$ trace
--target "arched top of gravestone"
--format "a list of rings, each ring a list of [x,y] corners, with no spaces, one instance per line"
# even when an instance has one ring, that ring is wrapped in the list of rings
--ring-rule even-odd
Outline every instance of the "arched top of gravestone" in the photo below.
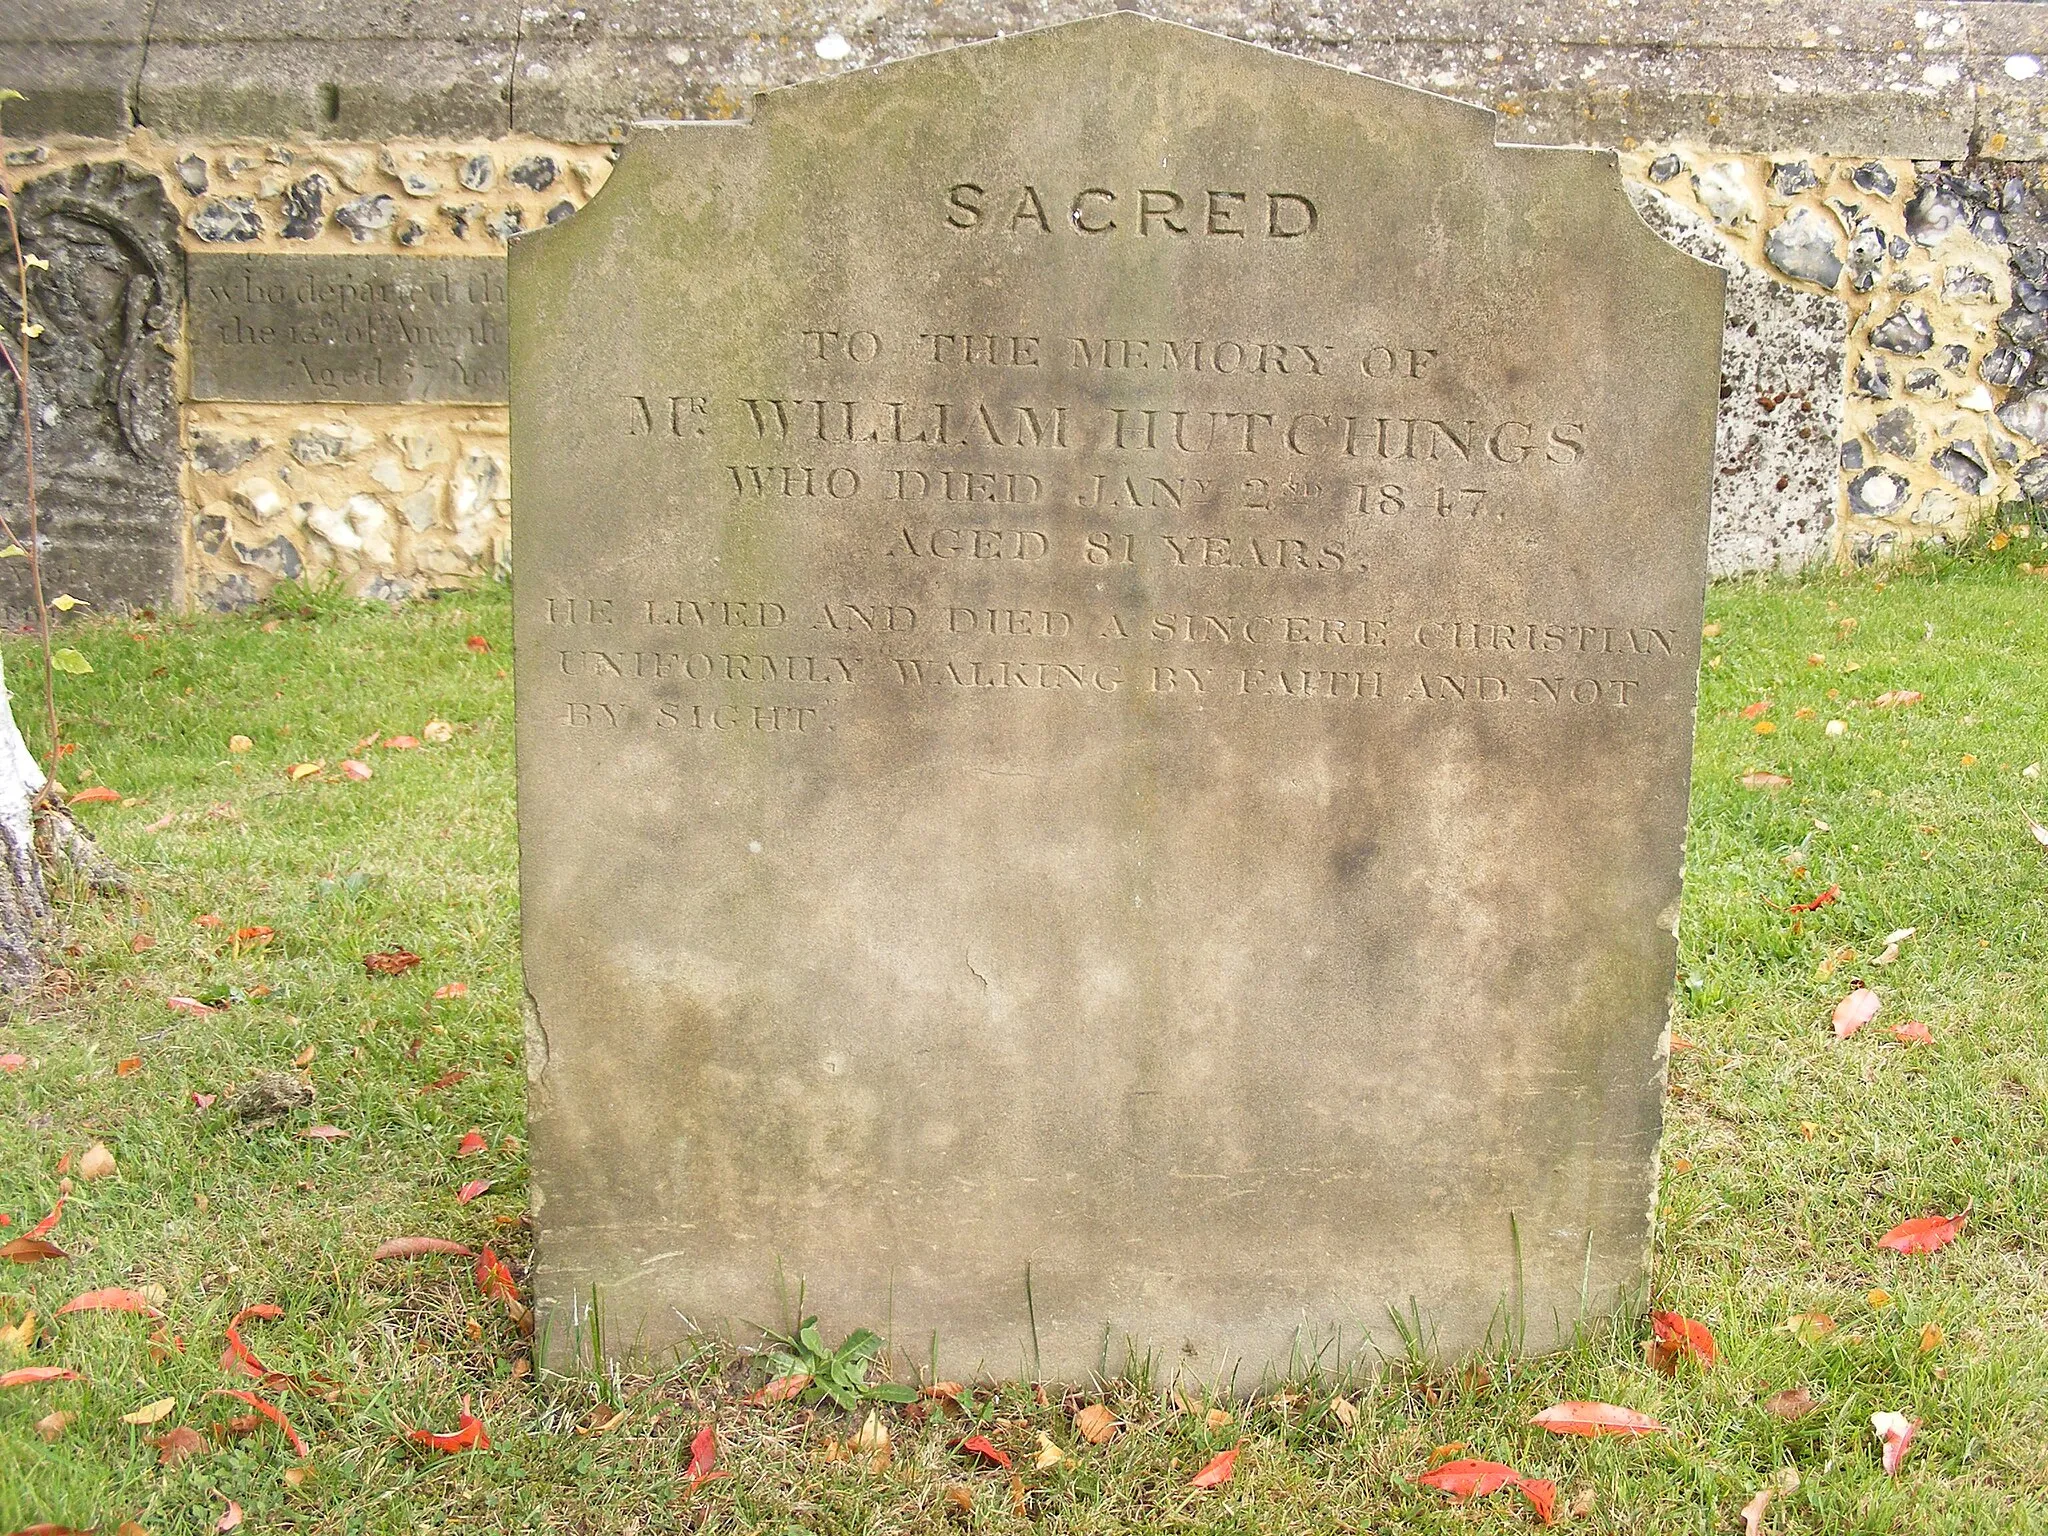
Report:
[[[575,218],[521,235],[519,248],[574,243],[571,224],[583,230],[636,209],[704,212],[711,191],[731,228],[759,227],[760,220],[738,205],[748,184],[818,182],[841,190],[890,170],[1011,160],[1026,179],[1033,165],[1078,165],[1170,134],[1177,147],[1208,141],[1267,162],[1276,147],[1394,185],[1383,187],[1425,217],[1475,179],[1521,189],[1512,202],[1533,224],[1568,220],[1589,254],[1608,239],[1675,273],[1695,267],[1702,289],[1718,285],[1711,266],[1664,239],[1639,217],[1623,191],[1612,151],[1499,144],[1497,113],[1437,94],[1136,12],[1118,11],[759,93],[747,122],[638,122],[605,186]],[[1116,202],[1063,186],[1057,201],[1035,181],[1020,179],[1002,195],[1034,188],[1038,207],[981,208],[980,230],[1009,220],[1012,242],[1063,222],[1081,228],[1114,218]],[[1345,209],[1316,208],[1325,239],[1368,242],[1371,231],[1344,228]],[[1132,207],[1118,232],[1145,218],[1132,189],[1106,188]],[[1164,237],[1163,222],[1147,221],[1143,233]],[[1227,204],[1217,222],[1235,224]],[[1249,210],[1271,220],[1271,207]]]

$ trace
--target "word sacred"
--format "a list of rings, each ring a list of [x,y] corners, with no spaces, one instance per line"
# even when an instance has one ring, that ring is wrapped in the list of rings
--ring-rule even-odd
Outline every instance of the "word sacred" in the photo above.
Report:
[[[1317,203],[1301,193],[1271,190],[1259,196],[1242,190],[1208,190],[1186,193],[1166,188],[1116,189],[1099,186],[1084,187],[1069,198],[1062,192],[1044,195],[1031,183],[1012,190],[993,190],[980,182],[962,181],[947,188],[943,223],[954,229],[998,228],[1007,233],[1051,234],[1057,226],[1084,235],[1255,237],[1277,240],[1299,239],[1315,232],[1319,218]]]

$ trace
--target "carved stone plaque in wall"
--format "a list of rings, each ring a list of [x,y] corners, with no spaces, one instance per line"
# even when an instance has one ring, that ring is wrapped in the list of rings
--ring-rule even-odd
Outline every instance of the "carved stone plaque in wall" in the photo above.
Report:
[[[182,605],[184,508],[180,488],[173,352],[183,271],[175,213],[157,178],[123,162],[78,165],[26,183],[16,200],[23,248],[48,266],[32,264],[28,276],[29,319],[42,333],[30,341],[32,419],[46,595],[69,593],[99,612]],[[0,512],[18,542],[27,542],[26,433],[12,376],[0,401]],[[0,560],[0,616],[10,627],[32,621],[26,560]],[[17,277],[12,250],[0,256],[0,314],[11,342],[21,334]]]

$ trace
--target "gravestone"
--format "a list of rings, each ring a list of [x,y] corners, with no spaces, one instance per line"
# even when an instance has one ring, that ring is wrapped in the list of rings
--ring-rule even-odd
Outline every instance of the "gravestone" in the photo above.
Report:
[[[200,253],[188,257],[188,335],[192,367],[192,398],[203,400],[384,403],[411,401],[502,402],[506,396],[505,270],[499,259],[362,255],[294,256]]]
[[[1181,27],[1121,13],[761,96],[750,124],[643,127],[588,210],[516,242],[511,261],[519,804],[539,1297],[553,1358],[597,1345],[616,1353],[821,1314],[825,1331],[884,1330],[898,1368],[1074,1377],[1131,1363],[1241,1386],[1309,1364],[1364,1368],[1408,1330],[1431,1348],[1551,1347],[1636,1295],[1646,1269],[1685,822],[1721,331],[1721,275],[1644,227],[1602,153],[1496,148],[1489,113]]]
[[[81,164],[27,181],[16,199],[22,246],[32,260],[28,278],[29,323],[42,329],[30,342],[31,405],[46,598],[69,594],[100,614],[140,608],[175,610],[183,603],[185,512],[181,490],[174,368],[183,262],[175,213],[157,177],[121,161]],[[8,373],[0,390],[0,515],[24,547],[29,539],[26,474],[28,445],[15,378]],[[0,623],[17,628],[35,622],[35,608],[25,559],[0,559]],[[0,250],[0,323],[12,341],[20,332],[19,278],[10,247]]]

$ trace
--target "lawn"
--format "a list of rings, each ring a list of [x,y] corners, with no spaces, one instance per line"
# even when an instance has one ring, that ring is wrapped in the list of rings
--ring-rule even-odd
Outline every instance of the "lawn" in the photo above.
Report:
[[[1764,1532],[2048,1532],[2048,854],[2027,825],[2048,812],[2048,620],[2047,543],[2030,535],[1914,570],[1717,587],[1710,599],[1653,1301],[1710,1326],[1720,1358],[1663,1375],[1644,1361],[1645,1323],[1551,1358],[1440,1364],[1402,1359],[1341,1397],[1314,1380],[1250,1404],[1175,1400],[1164,1383],[1005,1385],[878,1411],[873,1427],[828,1405],[743,1406],[765,1370],[713,1351],[649,1374],[535,1378],[510,1306],[456,1256],[371,1260],[383,1239],[418,1234],[527,1254],[507,598],[490,589],[390,612],[299,592],[250,615],[78,626],[71,639],[95,670],[63,681],[71,790],[104,783],[127,798],[79,810],[134,881],[127,897],[67,896],[63,969],[28,1010],[0,1024],[0,1098],[0,1240],[21,1235],[69,1194],[48,1239],[69,1256],[0,1267],[0,1368],[66,1366],[82,1377],[0,1388],[0,1532],[34,1525],[209,1532],[235,1507],[246,1531],[907,1532],[1022,1529],[1343,1532],[1524,1530],[1536,1517],[1510,1489],[1462,1505],[1413,1481],[1437,1458],[1489,1457],[1556,1484],[1559,1525],[1584,1532],[1730,1532],[1765,1487]],[[1656,1415],[1668,1431],[1635,1439],[1554,1438],[1527,1421],[1559,1399],[1608,1401]],[[233,1094],[263,1072],[299,1076],[315,1097],[254,1128],[231,1118]],[[1888,1253],[1875,1240],[1906,1218],[1968,1211],[1962,1237],[1933,1254]],[[1870,1415],[1894,1410],[1922,1423],[1895,1477],[1884,1473]],[[488,1432],[490,1449],[443,1453],[408,1432],[454,1431],[466,1396]],[[1853,1038],[1835,1039],[1830,1012],[1860,977],[1884,1006]],[[57,1309],[93,1288],[138,1291],[166,1315]],[[294,1447],[221,1387],[253,1391],[285,1412],[308,1450]],[[715,1416],[721,1478],[692,1485],[691,1441]],[[269,1380],[222,1369],[229,1322],[253,1304],[237,1333]],[[1075,1410],[1102,1401],[1122,1427],[1099,1446],[1076,1432]],[[1242,1451],[1220,1490],[1189,1486],[1216,1451]],[[1014,1475],[956,1448],[976,1431],[1015,1461]],[[398,974],[372,974],[363,956],[402,949],[423,958]],[[28,692],[32,649],[7,645],[7,675]]]

